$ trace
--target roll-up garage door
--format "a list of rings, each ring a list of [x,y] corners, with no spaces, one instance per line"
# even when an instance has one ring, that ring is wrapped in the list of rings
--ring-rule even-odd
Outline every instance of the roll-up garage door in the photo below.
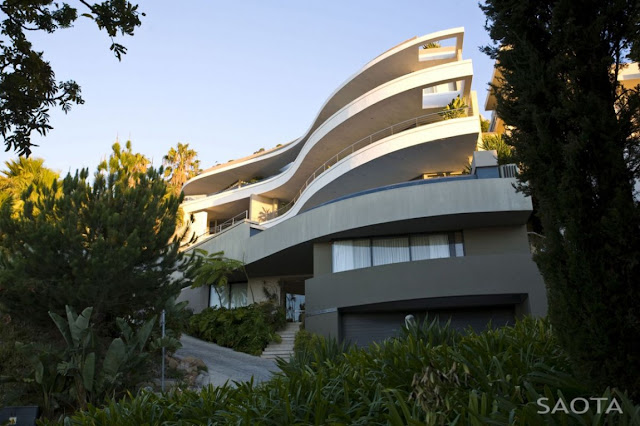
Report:
[[[419,321],[425,317],[426,312],[422,312],[369,312],[345,313],[341,314],[342,335],[343,341],[348,341],[360,346],[366,346],[373,342],[380,342],[386,339],[399,335],[405,320],[406,315],[413,314]],[[429,317],[438,316],[441,322],[445,322],[450,319],[452,328],[462,331],[470,326],[476,331],[481,331],[486,328],[490,320],[493,327],[497,327],[515,323],[514,306],[488,307],[479,307],[428,311]]]

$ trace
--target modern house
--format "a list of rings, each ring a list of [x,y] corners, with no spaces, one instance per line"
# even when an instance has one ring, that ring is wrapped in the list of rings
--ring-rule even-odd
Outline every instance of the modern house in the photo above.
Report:
[[[304,309],[307,330],[364,344],[396,334],[408,316],[439,315],[441,319],[451,319],[454,326],[483,328],[489,321],[498,326],[523,315],[546,315],[546,289],[529,250],[526,223],[532,211],[531,199],[514,190],[515,165],[498,166],[494,152],[477,150],[481,134],[476,94],[471,91],[472,63],[462,58],[463,28],[457,28],[410,39],[379,55],[341,85],[327,100],[304,135],[290,143],[208,169],[185,184],[183,209],[197,219],[192,228],[198,237],[193,247],[213,252],[224,251],[226,256],[246,263],[246,275],[238,276],[226,289],[184,289],[181,296],[196,312],[208,306],[238,306],[270,299],[281,301],[294,321]],[[446,108],[457,96],[464,102]]]

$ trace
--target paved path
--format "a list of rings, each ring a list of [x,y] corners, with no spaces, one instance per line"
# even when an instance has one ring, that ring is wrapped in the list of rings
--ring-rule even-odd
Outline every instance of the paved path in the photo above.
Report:
[[[204,380],[204,385],[211,384],[215,386],[222,386],[227,380],[230,383],[234,381],[249,381],[253,375],[255,384],[269,379],[273,372],[279,370],[273,360],[265,359],[239,352],[183,334],[180,340],[183,346],[174,355],[179,358],[191,356],[201,359],[205,363],[208,368],[208,372],[209,378]]]

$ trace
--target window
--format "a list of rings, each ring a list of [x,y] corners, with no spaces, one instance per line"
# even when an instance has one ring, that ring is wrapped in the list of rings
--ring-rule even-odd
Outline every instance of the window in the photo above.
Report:
[[[462,232],[455,232],[432,234],[417,234],[406,236],[344,240],[334,242],[332,247],[333,267],[333,272],[338,272],[394,263],[453,257],[464,257],[464,248]]]
[[[449,238],[448,234],[433,234],[431,235],[419,235],[411,237],[411,252],[412,260],[423,260],[450,257]]]
[[[238,307],[247,306],[247,283],[238,283],[236,284],[232,284],[231,286],[230,303],[229,307],[232,309]]]
[[[373,239],[372,252],[372,257],[374,266],[392,263],[406,262],[411,260],[409,246],[409,237],[401,237],[399,238],[395,238]]]
[[[247,306],[247,283],[234,283],[221,286],[210,286],[210,295],[209,306],[216,308],[222,307],[230,309],[238,307]]]
[[[371,266],[370,239],[360,239],[358,240],[346,240],[335,242],[333,245],[333,271],[336,272],[367,267]]]

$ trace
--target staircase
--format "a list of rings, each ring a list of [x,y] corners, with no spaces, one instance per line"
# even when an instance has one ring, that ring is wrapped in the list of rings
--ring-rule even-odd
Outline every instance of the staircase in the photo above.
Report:
[[[300,327],[300,322],[290,322],[281,330],[276,333],[281,336],[281,343],[277,343],[273,342],[268,345],[262,353],[261,357],[267,359],[274,359],[279,357],[288,360],[293,353],[294,339],[296,334]]]

